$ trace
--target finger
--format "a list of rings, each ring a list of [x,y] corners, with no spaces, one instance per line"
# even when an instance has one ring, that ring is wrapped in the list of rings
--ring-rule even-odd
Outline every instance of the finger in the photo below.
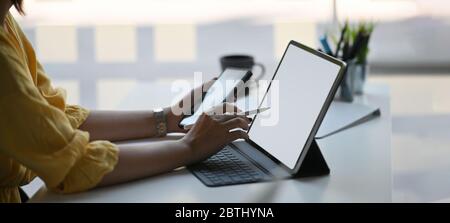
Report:
[[[248,140],[249,138],[248,134],[245,132],[241,130],[235,130],[237,131],[228,132],[230,133],[226,135],[226,138],[227,142],[231,142],[236,140],[239,139],[244,139]]]
[[[239,128],[246,130],[248,129],[249,122],[248,119],[241,117],[238,117],[231,119],[223,123],[223,127],[224,125],[225,129],[230,130],[234,129]]]
[[[246,116],[247,115],[243,115],[231,114],[233,115],[227,114],[229,115],[223,115],[229,117],[227,120],[229,120],[235,118],[241,118],[247,121],[247,122],[251,122],[252,120],[251,118]]]
[[[199,121],[200,119],[205,120],[210,120],[211,119],[210,115],[206,114],[208,113],[203,112],[200,116]]]
[[[201,123],[207,121],[211,119],[211,117],[207,114],[203,112],[199,117],[194,125],[198,124],[196,123]]]
[[[210,113],[210,117],[214,120],[219,121],[217,122],[223,123],[227,121],[238,117],[248,120],[248,122],[249,122],[253,121],[249,118],[243,115],[234,115],[230,114],[216,115],[213,114],[212,116]]]
[[[231,119],[235,118],[235,116],[231,115],[217,115],[213,114],[209,116],[214,120],[216,120],[218,123],[222,123]]]

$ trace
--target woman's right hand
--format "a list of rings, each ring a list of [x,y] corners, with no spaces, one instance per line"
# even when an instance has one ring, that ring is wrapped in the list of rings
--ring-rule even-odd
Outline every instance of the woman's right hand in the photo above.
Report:
[[[181,140],[187,147],[191,155],[190,163],[199,162],[213,155],[222,149],[227,144],[238,139],[248,139],[248,135],[244,130],[248,130],[248,126],[250,121],[247,117],[235,115],[208,115],[203,113],[192,128],[189,131]]]

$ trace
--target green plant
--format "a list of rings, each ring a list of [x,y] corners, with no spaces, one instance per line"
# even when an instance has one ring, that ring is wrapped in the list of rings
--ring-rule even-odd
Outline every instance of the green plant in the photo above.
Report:
[[[367,61],[367,57],[369,53],[370,49],[369,48],[369,44],[370,38],[375,26],[373,22],[362,22],[352,27],[351,25],[349,30],[350,32],[352,37],[352,41],[354,41],[358,34],[358,33],[362,33],[362,34],[365,38],[362,45],[360,49],[356,55],[356,63],[361,63],[359,64],[366,63]]]
[[[343,25],[339,24],[338,30],[344,30],[344,33],[334,33],[330,35],[331,39],[335,46],[337,46],[341,37],[339,36],[343,34],[342,43],[341,42],[340,52],[338,52],[337,56],[344,60],[355,60],[356,63],[363,64],[367,62],[367,57],[370,51],[369,46],[370,38],[375,27],[375,24],[372,22],[367,22],[363,21],[355,24],[350,24],[347,20]]]

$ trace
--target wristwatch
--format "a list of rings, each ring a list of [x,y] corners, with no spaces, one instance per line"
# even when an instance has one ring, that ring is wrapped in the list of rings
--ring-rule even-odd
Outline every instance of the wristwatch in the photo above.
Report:
[[[156,121],[156,127],[157,137],[163,137],[167,135],[167,125],[166,118],[164,112],[165,111],[161,108],[158,108],[153,110],[155,119]]]

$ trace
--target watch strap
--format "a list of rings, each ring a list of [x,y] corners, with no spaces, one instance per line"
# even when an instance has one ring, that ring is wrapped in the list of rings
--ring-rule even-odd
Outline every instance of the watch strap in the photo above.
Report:
[[[154,117],[156,121],[156,126],[155,124],[156,130],[156,136],[159,137],[163,137],[167,135],[167,124],[165,115],[163,109],[159,108],[154,110]]]

